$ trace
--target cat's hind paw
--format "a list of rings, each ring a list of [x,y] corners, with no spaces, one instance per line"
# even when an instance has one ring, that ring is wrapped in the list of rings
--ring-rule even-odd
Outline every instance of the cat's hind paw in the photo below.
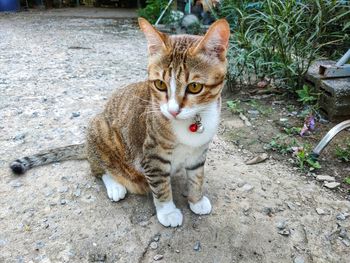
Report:
[[[116,181],[112,176],[108,174],[104,174],[102,177],[102,179],[104,183],[107,190],[108,198],[115,202],[125,198],[127,191],[125,187],[121,184]]]
[[[201,215],[209,214],[211,212],[212,208],[211,204],[209,200],[206,196],[203,196],[201,200],[200,199],[197,203],[193,203],[189,202],[190,209],[196,214]]]
[[[175,206],[171,201],[171,203],[164,205],[160,208],[157,208],[157,216],[158,220],[163,226],[170,227],[174,227],[181,226],[183,221],[183,217],[182,213],[179,209],[175,207]]]

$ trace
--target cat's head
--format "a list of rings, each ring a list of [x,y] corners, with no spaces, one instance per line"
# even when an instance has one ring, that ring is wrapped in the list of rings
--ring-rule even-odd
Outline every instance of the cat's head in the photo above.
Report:
[[[148,66],[148,76],[151,83],[151,90],[153,99],[159,106],[163,115],[170,119],[185,119],[192,118],[197,114],[201,112],[205,112],[206,108],[213,104],[218,102],[224,83],[227,68],[226,53],[228,45],[230,31],[227,21],[223,19],[219,20],[212,24],[204,36],[184,35],[175,35],[169,36],[156,30],[147,20],[139,17],[139,24],[146,37],[148,44],[149,61]]]

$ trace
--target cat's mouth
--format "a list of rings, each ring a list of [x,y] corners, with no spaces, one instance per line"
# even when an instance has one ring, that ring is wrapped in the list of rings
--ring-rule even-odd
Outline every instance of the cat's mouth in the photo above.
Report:
[[[174,112],[168,109],[167,104],[164,104],[160,106],[161,113],[168,119],[171,120],[182,120],[193,119],[196,114],[198,114],[198,110],[193,109],[183,108],[176,112]]]

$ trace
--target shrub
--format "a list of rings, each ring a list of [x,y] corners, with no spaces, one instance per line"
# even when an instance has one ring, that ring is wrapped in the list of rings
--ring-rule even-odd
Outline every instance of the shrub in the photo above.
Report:
[[[154,24],[157,20],[161,13],[165,8],[167,6],[168,2],[167,0],[147,0],[146,3],[146,7],[141,9],[138,9],[138,16],[142,17],[146,19],[151,23]],[[171,8],[168,8],[162,19],[162,22],[166,22],[169,20]]]
[[[311,63],[316,59],[322,57],[334,57],[339,58],[347,49],[350,42],[350,1],[312,0],[303,1],[293,0],[240,1],[234,0],[224,0],[218,16],[226,17],[230,24],[233,32],[228,53],[229,68],[228,79],[233,85],[240,84],[254,84],[258,79],[269,78],[277,82],[280,86],[294,90],[303,86],[304,76]]]

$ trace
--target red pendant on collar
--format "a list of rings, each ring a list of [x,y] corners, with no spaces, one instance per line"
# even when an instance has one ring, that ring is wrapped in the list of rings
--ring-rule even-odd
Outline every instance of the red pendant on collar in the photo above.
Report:
[[[189,130],[192,132],[196,132],[198,129],[198,124],[196,123],[194,123],[189,126]]]

